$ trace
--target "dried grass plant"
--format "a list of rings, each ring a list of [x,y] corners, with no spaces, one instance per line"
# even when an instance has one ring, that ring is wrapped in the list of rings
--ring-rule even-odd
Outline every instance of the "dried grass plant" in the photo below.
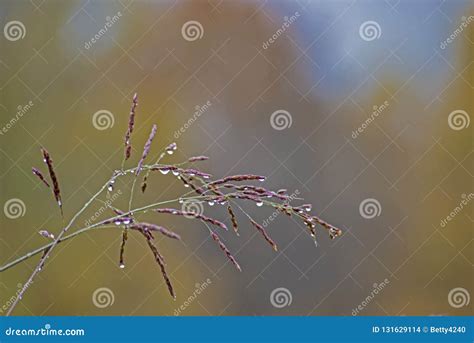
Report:
[[[160,234],[171,239],[182,240],[179,235],[164,227],[156,224],[143,222],[139,219],[140,214],[150,211],[165,215],[182,216],[205,223],[210,236],[231,263],[241,272],[241,267],[235,258],[219,236],[218,230],[227,230],[227,225],[223,222],[195,211],[185,210],[181,204],[192,201],[197,201],[211,205],[216,204],[225,205],[234,233],[239,236],[239,227],[243,224],[238,222],[234,209],[242,211],[248,219],[247,226],[253,227],[272,248],[277,251],[277,245],[262,225],[258,223],[240,206],[239,202],[252,202],[259,206],[267,206],[303,222],[316,243],[316,226],[319,225],[328,232],[330,239],[341,235],[341,230],[312,214],[310,203],[294,206],[290,204],[290,200],[294,200],[285,189],[274,191],[254,184],[265,181],[265,176],[250,174],[231,175],[213,180],[212,175],[190,167],[196,163],[209,159],[205,156],[194,156],[183,162],[174,164],[167,164],[160,162],[177,149],[175,142],[167,146],[154,163],[146,165],[146,160],[150,152],[153,141],[157,133],[157,125],[153,126],[138,163],[130,168],[125,168],[125,164],[132,157],[132,138],[137,114],[138,98],[136,93],[133,97],[124,144],[124,156],[121,169],[117,170],[66,224],[64,220],[63,207],[59,182],[50,153],[46,149],[40,148],[49,177],[49,181],[38,168],[31,169],[44,186],[50,188],[60,210],[64,225],[57,234],[46,230],[39,231],[40,235],[48,239],[48,243],[0,267],[0,272],[7,270],[37,255],[42,254],[36,267],[14,301],[6,315],[10,315],[24,295],[28,287],[40,272],[58,244],[90,231],[113,226],[122,230],[122,238],[119,250],[119,268],[125,268],[125,252],[128,235],[132,232],[143,236],[150,251],[159,267],[170,294],[174,299],[176,295],[166,269],[166,263],[155,242],[155,235]],[[178,198],[154,203],[132,209],[135,185],[142,172],[146,174],[142,177],[141,192],[145,192],[148,187],[150,173],[173,174],[190,190]],[[117,178],[128,177],[133,178],[129,201],[129,209],[121,210],[107,203],[107,207],[110,211],[109,217],[81,228],[75,225],[79,217],[95,201],[100,201],[99,196],[105,194],[109,197]],[[182,208],[165,207],[173,204]]]

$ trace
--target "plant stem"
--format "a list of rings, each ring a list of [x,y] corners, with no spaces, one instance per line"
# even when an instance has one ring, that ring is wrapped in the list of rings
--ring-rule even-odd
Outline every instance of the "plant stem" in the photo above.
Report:
[[[76,220],[88,207],[107,187],[111,181],[130,172],[134,172],[137,168],[130,168],[132,169],[118,171],[100,188],[98,192],[93,195],[84,205],[72,218],[67,225],[62,228],[60,232],[51,244],[46,248],[45,247],[44,253],[39,262],[37,266],[34,270],[30,276],[27,281],[22,287],[15,300],[8,310],[6,316],[10,315],[19,302],[23,297],[30,284],[32,283],[34,279],[41,271],[46,261],[49,257],[52,251],[59,243],[64,235],[72,226]],[[157,164],[149,166],[143,166],[143,169],[150,169]],[[155,204],[143,207],[142,210],[149,208],[157,205]],[[11,266],[18,264],[12,262]],[[2,267],[1,272],[7,268]],[[130,211],[126,214],[128,214],[132,211]]]
[[[74,232],[68,235],[61,237],[58,242],[59,243],[63,242],[88,231],[93,229],[106,228],[113,227],[111,226],[104,226],[104,223],[117,219],[121,217],[126,216],[132,213],[137,213],[144,212],[154,207],[162,205],[179,201],[179,198],[175,199],[164,201],[137,208],[117,216],[111,217],[103,220],[99,222],[86,227],[81,228]],[[55,241],[52,242],[34,250],[0,267],[0,273],[38,254],[54,245]],[[198,196],[192,197],[182,198],[181,199],[185,200],[201,198]]]

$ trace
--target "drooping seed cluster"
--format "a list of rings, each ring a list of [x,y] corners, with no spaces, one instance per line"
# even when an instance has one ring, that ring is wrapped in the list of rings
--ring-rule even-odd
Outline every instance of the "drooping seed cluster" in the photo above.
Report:
[[[229,204],[227,207],[227,210],[229,214],[232,224],[234,231],[237,235],[239,235],[238,230],[238,225],[235,213],[234,213],[232,208]]]
[[[146,238],[146,241],[151,251],[155,258],[155,259],[161,270],[162,275],[164,279],[170,294],[176,300],[176,295],[173,287],[169,277],[166,270],[166,263],[163,257],[154,243],[154,238],[152,234],[149,230],[138,228],[139,232]]]
[[[252,219],[250,219],[251,222],[254,227],[261,233],[264,238],[276,252],[278,250],[277,247],[276,243],[272,240],[265,230],[262,225],[259,224]]]
[[[154,124],[144,146],[142,154],[135,168],[117,170],[109,181],[106,188],[111,192],[117,178],[126,175],[133,175],[136,179],[142,171],[146,171],[141,188],[143,193],[147,187],[150,172],[159,171],[162,175],[170,174],[178,178],[189,191],[176,201],[183,204],[183,209],[169,208],[160,208],[158,204],[150,205],[137,210],[131,210],[131,198],[129,204],[129,211],[125,212],[114,207],[110,203],[106,206],[116,214],[110,218],[101,221],[100,225],[112,224],[123,229],[119,255],[119,268],[125,268],[125,250],[129,234],[137,232],[143,236],[160,269],[170,294],[174,299],[176,295],[166,268],[166,263],[155,242],[155,233],[159,233],[165,237],[176,240],[181,240],[181,236],[165,227],[152,223],[140,221],[138,215],[145,209],[161,214],[168,214],[202,222],[207,226],[210,236],[231,263],[241,272],[241,267],[234,256],[220,237],[211,227],[227,230],[226,224],[222,221],[201,213],[184,210],[184,201],[191,200],[198,201],[211,206],[218,204],[226,206],[228,216],[235,234],[239,236],[238,216],[234,211],[234,203],[248,217],[250,224],[273,249],[277,252],[277,244],[270,236],[265,227],[257,222],[239,206],[238,202],[247,201],[253,203],[257,206],[267,206],[296,219],[302,220],[307,227],[311,236],[316,240],[316,226],[319,225],[327,230],[331,239],[341,236],[342,231],[318,217],[310,213],[313,207],[309,204],[293,205],[289,203],[295,199],[289,195],[286,189],[273,190],[252,184],[256,181],[261,182],[265,181],[265,176],[253,174],[238,174],[212,180],[212,175],[194,167],[194,163],[209,160],[207,156],[200,155],[190,157],[184,162],[176,164],[160,164],[161,160],[177,151],[177,143],[171,143],[165,147],[154,164],[145,164],[157,132],[157,126]],[[132,100],[125,140],[124,163],[131,157],[131,140],[135,125],[136,109],[138,105],[138,98],[136,93]],[[44,161],[47,166],[54,196],[62,212],[61,194],[56,174],[53,167],[53,162],[47,150],[41,149]],[[32,170],[42,183],[51,188],[48,182],[39,169],[33,168]],[[38,234],[49,239],[54,239],[54,235],[45,230],[41,230]],[[194,192],[198,196],[185,197]]]
[[[220,249],[224,252],[227,257],[236,268],[240,271],[242,270],[239,264],[229,250],[221,240],[217,234],[212,231],[210,231],[211,236],[213,239],[218,245]]]

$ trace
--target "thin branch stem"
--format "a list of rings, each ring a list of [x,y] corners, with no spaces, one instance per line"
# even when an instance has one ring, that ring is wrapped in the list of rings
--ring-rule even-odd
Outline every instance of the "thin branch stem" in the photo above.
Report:
[[[132,213],[137,213],[144,212],[155,207],[170,203],[177,202],[181,199],[186,200],[194,199],[205,198],[205,196],[193,196],[195,197],[180,198],[159,202],[138,208],[132,210],[119,215],[108,218],[94,224],[81,228],[74,232],[59,239],[58,243],[62,242],[93,229],[104,228],[109,227],[103,224],[128,215]],[[34,250],[0,267],[0,273],[38,254],[54,245],[55,241],[52,242]]]
[[[40,273],[46,261],[55,247],[57,246],[66,232],[70,229],[77,219],[89,206],[107,187],[111,181],[116,179],[117,177],[125,175],[136,170],[136,168],[130,168],[132,169],[118,171],[100,188],[98,192],[94,194],[72,218],[67,225],[62,228],[60,232],[51,244],[47,248],[43,249],[44,253],[36,267],[28,279],[24,284],[18,294],[15,300],[8,310],[6,316],[10,315],[24,295],[29,286],[33,281],[36,276]],[[153,204],[136,210],[137,211],[144,210],[157,205]],[[142,166],[143,169],[150,169],[157,164],[149,166]],[[20,262],[15,263],[11,263],[11,266],[15,265]],[[7,269],[2,267],[0,271]],[[130,210],[127,214],[131,212]],[[186,194],[192,193],[190,192]]]

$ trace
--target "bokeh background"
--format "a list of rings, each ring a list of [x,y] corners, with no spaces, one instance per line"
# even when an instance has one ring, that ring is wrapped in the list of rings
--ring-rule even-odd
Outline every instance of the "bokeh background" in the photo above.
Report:
[[[200,167],[218,176],[250,172],[268,175],[267,186],[299,191],[321,217],[343,229],[342,238],[331,240],[321,231],[317,248],[303,226],[282,214],[266,227],[281,249],[275,254],[239,213],[241,237],[226,232],[221,236],[243,267],[243,273],[236,272],[197,221],[149,214],[141,217],[176,230],[184,237],[184,244],[158,238],[178,295],[175,302],[169,297],[160,273],[141,236],[132,235],[128,243],[125,270],[118,267],[120,231],[111,229],[88,233],[58,246],[14,313],[18,315],[172,315],[183,305],[182,315],[350,315],[363,303],[358,315],[472,315],[473,271],[473,204],[462,207],[445,226],[440,224],[473,190],[472,128],[474,73],[474,3],[466,0],[301,1],[158,1],[122,0],[118,1],[2,0],[0,4],[0,121],[0,264],[10,261],[47,242],[37,232],[42,228],[58,234],[62,223],[52,196],[31,173],[31,166],[43,167],[38,147],[45,145],[53,156],[62,189],[66,219],[70,218],[121,164],[125,134],[132,94],[139,93],[134,159],[129,163],[134,166],[153,122],[159,127],[151,156],[175,140],[179,150],[167,160],[175,163],[200,153],[212,157]],[[39,261],[37,256],[0,274],[0,305],[8,304]],[[173,175],[153,175],[147,193],[133,201],[138,206],[175,197],[186,190]],[[107,288],[114,297],[105,307],[95,306],[92,295],[99,288]],[[261,224],[273,211],[247,203],[244,208]],[[125,208],[131,180],[124,179],[115,187],[123,192],[114,205]],[[271,294],[276,288],[284,288],[288,299],[282,307],[272,305]],[[174,135],[207,101],[212,105],[182,133]],[[205,213],[226,221],[225,208],[205,206]],[[20,200],[20,215],[11,216],[6,205],[12,199]],[[212,283],[191,302],[185,302],[207,278]],[[102,204],[96,201],[75,227],[79,228]],[[192,20],[198,36],[181,29]],[[387,283],[379,293],[363,304],[381,282]],[[6,26],[13,21],[19,22],[17,35]],[[376,214],[363,212],[368,198]],[[357,135],[352,134],[372,116],[373,120]],[[107,115],[100,124],[93,119],[96,112]],[[282,118],[278,125],[270,118],[275,111]]]

